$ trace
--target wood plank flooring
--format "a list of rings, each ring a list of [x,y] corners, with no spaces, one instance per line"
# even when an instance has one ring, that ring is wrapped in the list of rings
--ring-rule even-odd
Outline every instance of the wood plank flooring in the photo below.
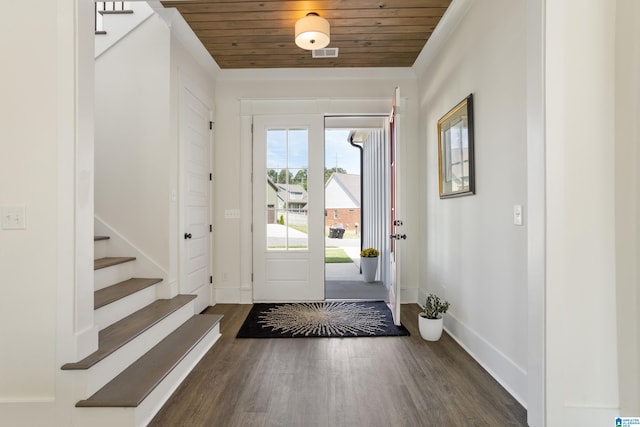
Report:
[[[235,335],[250,309],[251,305],[215,305],[204,312],[225,315],[221,325],[222,337],[198,364],[148,426],[233,427],[262,426],[329,426],[333,427],[422,426],[428,427],[457,426],[526,426],[526,410],[446,334],[435,344],[420,339],[417,324],[418,304],[402,305],[403,323],[411,333],[410,337],[276,339],[236,339]]]

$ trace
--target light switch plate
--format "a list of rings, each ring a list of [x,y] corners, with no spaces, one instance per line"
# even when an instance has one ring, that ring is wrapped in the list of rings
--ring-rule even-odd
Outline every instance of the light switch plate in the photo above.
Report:
[[[26,215],[24,206],[3,206],[1,209],[1,214],[2,218],[1,221],[2,229],[9,230],[18,230],[26,228]]]
[[[225,209],[224,214],[224,218],[227,219],[236,219],[240,218],[240,209]]]
[[[522,205],[514,205],[513,208],[513,221],[514,225],[523,225],[523,212]]]

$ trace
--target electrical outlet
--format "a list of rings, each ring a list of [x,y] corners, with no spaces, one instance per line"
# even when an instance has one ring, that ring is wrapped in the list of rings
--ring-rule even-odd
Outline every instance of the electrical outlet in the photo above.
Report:
[[[11,230],[26,229],[26,215],[24,206],[6,206],[1,208],[1,212],[2,218],[1,222],[2,226],[2,229]]]

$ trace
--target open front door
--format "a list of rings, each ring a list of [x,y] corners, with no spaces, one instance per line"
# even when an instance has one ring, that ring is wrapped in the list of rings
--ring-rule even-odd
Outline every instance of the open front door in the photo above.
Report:
[[[400,114],[399,116],[398,107],[400,100],[400,90],[396,87],[393,99],[389,121],[389,221],[390,238],[389,251],[389,281],[388,292],[389,306],[393,314],[394,322],[396,325],[400,325],[400,315],[401,309],[400,288],[398,277],[397,267],[399,260],[398,246],[397,241],[406,239],[406,234],[401,234],[399,229],[404,223],[398,218],[397,201],[397,158],[396,153],[398,137]]]

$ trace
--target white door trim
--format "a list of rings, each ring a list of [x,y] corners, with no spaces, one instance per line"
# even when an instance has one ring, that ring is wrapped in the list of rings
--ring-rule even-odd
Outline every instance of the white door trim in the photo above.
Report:
[[[252,166],[253,160],[252,131],[253,117],[265,115],[282,114],[319,114],[325,116],[334,116],[345,115],[352,116],[381,115],[388,111],[390,97],[374,97],[353,99],[349,98],[295,99],[258,99],[250,98],[240,99],[240,110],[241,142],[240,153],[241,157],[239,190],[240,194],[240,206],[241,212],[252,212],[253,206],[252,191]],[[214,288],[220,300],[229,301],[238,301],[243,304],[253,303],[252,256],[246,255],[240,261],[240,289],[234,288]],[[242,254],[252,254],[253,249],[252,236],[252,215],[241,215],[240,222],[240,250]]]

